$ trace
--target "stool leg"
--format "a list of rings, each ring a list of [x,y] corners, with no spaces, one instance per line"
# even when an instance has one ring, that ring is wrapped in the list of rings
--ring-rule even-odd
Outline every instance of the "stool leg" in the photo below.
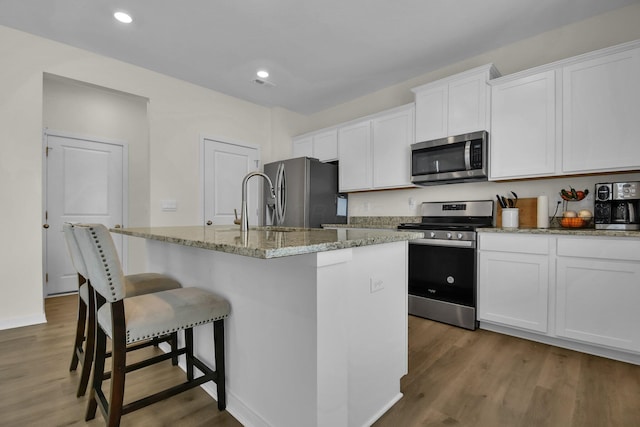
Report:
[[[171,352],[172,352],[174,356],[172,358],[172,365],[177,367],[178,363],[178,357],[177,353],[178,349],[178,336],[177,332],[175,332],[171,334],[171,342],[170,340]]]
[[[111,304],[113,332],[112,343],[112,355],[111,386],[107,422],[108,427],[115,427],[119,426],[123,407],[125,382],[126,368],[126,357],[127,353],[126,342],[126,331],[123,300],[120,300]]]
[[[185,339],[186,357],[186,367],[187,377],[188,381],[192,381],[194,377],[193,349],[193,328],[188,328],[184,330]]]
[[[97,404],[96,390],[101,390],[104,372],[106,349],[106,335],[100,327],[96,327],[95,359],[93,369],[92,387],[91,386],[85,419],[87,421],[94,419],[96,414]]]
[[[215,357],[216,379],[218,403],[218,408],[220,411],[225,410],[226,406],[225,368],[224,341],[224,320],[219,320],[214,322],[214,347]]]
[[[78,292],[78,308],[77,319],[76,332],[72,358],[69,370],[71,371],[75,371],[79,362],[78,351],[79,347],[81,350],[85,336],[85,329],[87,310],[87,306],[82,298]]]
[[[85,350],[83,361],[81,374],[77,392],[77,398],[85,395],[90,376],[92,366],[95,352],[95,334],[96,330],[95,309],[95,298],[93,292],[89,291],[87,328]]]

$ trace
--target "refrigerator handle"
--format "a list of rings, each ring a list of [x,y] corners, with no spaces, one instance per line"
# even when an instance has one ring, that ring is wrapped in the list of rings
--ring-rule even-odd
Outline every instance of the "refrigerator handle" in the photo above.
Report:
[[[286,213],[286,175],[285,170],[284,163],[280,163],[278,166],[276,176],[276,217],[277,225],[282,225],[284,221]]]

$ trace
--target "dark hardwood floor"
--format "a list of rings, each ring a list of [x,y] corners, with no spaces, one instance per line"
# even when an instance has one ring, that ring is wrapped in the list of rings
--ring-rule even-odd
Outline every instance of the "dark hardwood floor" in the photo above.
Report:
[[[375,427],[444,426],[514,427],[521,426],[578,427],[640,426],[640,367],[480,330],[473,332],[410,316],[409,321],[409,374],[402,381],[403,398],[376,423]],[[68,372],[73,338],[76,310],[75,296],[46,299],[47,324],[0,331],[0,426],[99,426],[104,424],[100,414],[90,423],[83,422],[86,398],[75,398],[78,372]],[[122,417],[122,426],[240,426],[228,412],[219,413],[212,398],[198,388]],[[128,376],[125,400],[134,399],[148,390],[151,379],[164,384],[182,382],[183,372],[166,364],[143,369]],[[152,348],[140,352],[160,351]]]

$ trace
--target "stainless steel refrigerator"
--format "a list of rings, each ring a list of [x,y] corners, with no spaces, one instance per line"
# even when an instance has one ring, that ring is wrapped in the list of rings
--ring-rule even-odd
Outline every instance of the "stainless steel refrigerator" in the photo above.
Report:
[[[323,224],[341,224],[347,222],[347,196],[338,193],[338,165],[323,162],[313,158],[301,157],[265,164],[264,173],[273,181],[277,202],[269,195],[268,190],[265,185],[263,209],[262,217],[264,225],[274,225],[292,227],[319,228]]]

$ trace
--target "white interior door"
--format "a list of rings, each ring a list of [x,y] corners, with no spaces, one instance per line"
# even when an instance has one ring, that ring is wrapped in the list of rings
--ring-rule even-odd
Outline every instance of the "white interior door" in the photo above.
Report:
[[[65,240],[62,226],[64,222],[102,223],[109,227],[123,226],[126,186],[126,152],[123,145],[55,134],[45,133],[46,157],[46,173],[45,228],[44,262],[45,274],[45,295],[49,296],[77,290],[77,274],[71,262]],[[113,235],[120,257],[124,261],[123,241],[121,235]]]
[[[203,193],[204,223],[210,225],[233,224],[236,211],[239,218],[241,211],[242,190],[241,186],[244,176],[249,172],[260,170],[260,149],[256,146],[225,142],[211,139],[203,138],[202,143]],[[255,225],[259,224],[259,201],[261,197],[262,185],[259,178],[252,178],[249,182],[248,195],[249,225]]]

